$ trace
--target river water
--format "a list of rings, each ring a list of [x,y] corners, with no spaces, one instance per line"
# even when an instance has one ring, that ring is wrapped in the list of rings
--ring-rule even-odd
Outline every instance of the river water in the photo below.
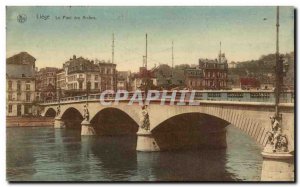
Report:
[[[234,127],[228,125],[227,130],[227,149],[219,150],[178,151],[145,153],[135,151],[136,137],[112,136],[80,137],[80,131],[65,129],[58,129],[41,127],[7,128],[7,180],[12,181],[241,181],[255,181],[260,180],[260,175],[262,163],[261,150],[252,139],[242,132]]]

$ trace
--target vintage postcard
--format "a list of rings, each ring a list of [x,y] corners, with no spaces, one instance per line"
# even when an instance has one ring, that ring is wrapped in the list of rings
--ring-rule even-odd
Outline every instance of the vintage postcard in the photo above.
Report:
[[[205,182],[219,182],[280,181],[295,182],[295,104],[295,14],[295,8],[291,6],[239,7],[172,6],[140,7],[121,6],[117,7],[93,6],[6,6],[6,13],[6,179],[10,182],[46,181],[53,182],[87,182],[91,181],[105,182],[121,181],[126,182],[186,182],[190,181]]]

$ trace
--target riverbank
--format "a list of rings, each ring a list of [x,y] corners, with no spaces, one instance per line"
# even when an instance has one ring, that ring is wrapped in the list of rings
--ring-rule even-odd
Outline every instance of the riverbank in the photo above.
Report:
[[[54,124],[54,118],[52,117],[6,117],[6,127],[34,127],[49,126],[53,126]]]

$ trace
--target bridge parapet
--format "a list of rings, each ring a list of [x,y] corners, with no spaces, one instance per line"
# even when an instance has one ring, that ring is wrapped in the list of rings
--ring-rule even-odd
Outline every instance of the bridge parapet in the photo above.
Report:
[[[209,91],[196,91],[193,100],[202,102],[209,101],[220,101],[237,102],[246,103],[244,102],[255,103],[275,103],[274,92],[269,90],[251,91],[246,91],[242,90],[236,91],[218,91],[213,90]],[[87,97],[86,95],[70,97],[62,98],[60,100],[56,100],[41,102],[40,105],[45,105],[61,103],[79,102],[88,101],[101,101],[101,93],[98,94],[91,94]],[[294,92],[290,91],[281,93],[280,103],[294,103]],[[192,91],[182,90],[176,92],[175,102],[180,100],[182,92],[185,92],[186,95],[184,100],[188,101]],[[108,94],[105,94],[103,97],[105,101],[115,101],[116,93],[112,93]],[[134,92],[129,92],[128,95],[129,99],[124,99],[120,101],[129,101],[132,96],[133,96]],[[158,92],[160,93],[160,98],[153,100],[154,102],[161,101],[162,92]],[[141,92],[143,99],[145,99],[145,95],[144,92]],[[169,91],[166,93],[171,95],[172,91]]]

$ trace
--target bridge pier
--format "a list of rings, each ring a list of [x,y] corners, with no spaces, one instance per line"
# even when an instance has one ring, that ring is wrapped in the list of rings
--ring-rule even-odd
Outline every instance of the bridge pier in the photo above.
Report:
[[[137,133],[137,145],[136,150],[138,151],[145,152],[149,152],[160,151],[160,149],[158,145],[151,132],[149,131],[144,130],[140,128],[139,127],[139,131]]]
[[[65,128],[65,123],[60,117],[56,117],[54,121],[54,128],[59,128],[57,129],[61,128]]]
[[[83,120],[81,124],[81,135],[84,136],[91,136],[96,135],[95,129],[94,128],[90,122],[86,120]]]
[[[294,155],[291,154],[287,152],[274,152],[264,151],[262,152],[263,160],[261,177],[261,181],[294,181]]]

